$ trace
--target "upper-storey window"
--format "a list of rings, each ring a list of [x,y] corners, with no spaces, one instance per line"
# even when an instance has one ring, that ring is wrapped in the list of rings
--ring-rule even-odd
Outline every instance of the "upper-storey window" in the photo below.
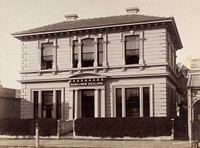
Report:
[[[87,39],[82,40],[82,45],[83,43],[82,48],[82,67],[89,67],[93,66],[94,62],[94,39],[89,38]]]
[[[51,43],[43,43],[42,46],[41,64],[41,68],[44,69],[52,69],[53,63],[53,42],[49,42]]]
[[[130,64],[139,64],[139,35],[132,35],[130,36],[126,36],[125,39],[125,62],[127,65]]]
[[[78,65],[78,51],[79,53],[78,48],[78,41],[76,40],[74,41],[73,42],[73,68],[76,68]]]
[[[102,66],[103,64],[103,39],[101,38],[98,39],[98,44],[97,48],[98,54],[97,52],[98,56],[97,54],[98,60],[98,66]]]

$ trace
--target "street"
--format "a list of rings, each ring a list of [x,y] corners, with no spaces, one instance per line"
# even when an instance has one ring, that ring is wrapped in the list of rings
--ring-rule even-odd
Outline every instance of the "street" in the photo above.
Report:
[[[42,147],[71,147],[69,148],[80,147],[84,148],[82,147],[105,148],[162,148],[160,147],[165,148],[169,147],[172,148],[183,148],[188,147],[190,146],[189,141],[173,141],[167,140],[163,141],[159,140],[106,140],[84,140],[64,139],[60,140],[52,139],[43,139],[39,141],[39,146]],[[0,139],[0,147],[35,147],[35,139]]]

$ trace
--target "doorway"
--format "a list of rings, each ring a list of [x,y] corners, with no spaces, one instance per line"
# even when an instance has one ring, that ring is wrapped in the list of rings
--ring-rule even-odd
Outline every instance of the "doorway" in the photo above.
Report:
[[[82,117],[94,117],[94,90],[92,89],[88,89],[90,90],[82,90],[81,93],[81,109]]]

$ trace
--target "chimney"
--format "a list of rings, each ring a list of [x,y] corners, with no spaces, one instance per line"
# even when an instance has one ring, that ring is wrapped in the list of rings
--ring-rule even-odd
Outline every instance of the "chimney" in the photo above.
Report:
[[[69,15],[65,15],[66,20],[69,21],[73,21],[77,19],[78,17],[78,15],[76,14],[67,14]]]
[[[126,8],[126,9],[128,15],[135,14],[139,14],[137,13],[141,10],[137,7],[128,7],[130,8]]]

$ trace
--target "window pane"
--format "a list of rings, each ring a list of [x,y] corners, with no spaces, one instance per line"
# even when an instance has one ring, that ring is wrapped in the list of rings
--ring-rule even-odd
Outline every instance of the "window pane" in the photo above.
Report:
[[[116,91],[116,117],[122,117],[122,89],[121,88],[117,88]]]
[[[38,118],[38,91],[34,91],[33,93],[33,97],[34,111],[34,118]]]
[[[52,118],[53,104],[53,91],[43,91],[42,94],[42,117],[45,118]]]
[[[78,41],[76,40],[77,41],[73,41],[73,68],[76,68],[78,64]]]
[[[61,119],[61,90],[57,90],[56,93],[56,117],[57,119]]]
[[[41,61],[41,65],[42,69],[52,69],[53,61],[53,44],[52,42],[50,43],[46,43],[42,44],[42,53],[41,57],[42,55]]]
[[[98,40],[98,66],[102,66],[103,64],[103,39],[101,38],[99,39]]]
[[[138,38],[139,40],[139,35],[135,35],[131,36],[127,36],[125,37],[126,41],[126,49],[139,49],[139,42]]]
[[[145,116],[149,117],[150,115],[150,94],[149,87],[144,87],[143,90],[143,110],[144,116]]]
[[[126,36],[125,39],[126,39],[125,46],[126,64],[138,64],[139,62],[139,35],[134,35],[132,36]]]
[[[85,67],[93,66],[94,60],[94,39],[91,39],[90,38],[82,40],[83,45],[82,46],[82,66]]]
[[[139,99],[139,88],[127,88],[125,89],[126,101],[126,117],[135,117],[139,116],[139,108],[140,104]]]

